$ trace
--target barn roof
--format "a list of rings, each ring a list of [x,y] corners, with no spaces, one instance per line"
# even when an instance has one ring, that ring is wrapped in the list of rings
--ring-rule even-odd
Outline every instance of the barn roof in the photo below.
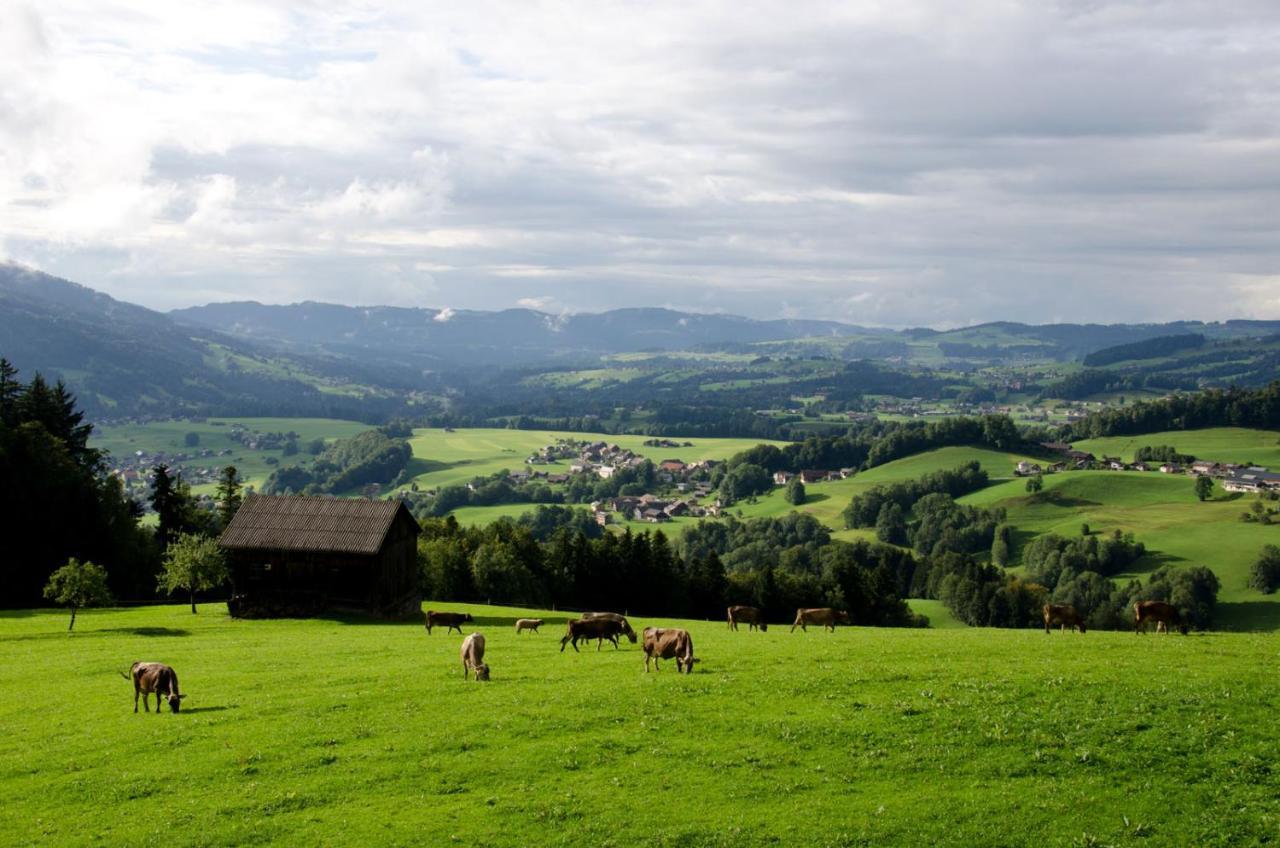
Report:
[[[246,498],[220,538],[220,544],[227,549],[258,549],[304,551],[326,551],[372,555],[377,553],[400,512],[417,528],[417,524],[399,500],[384,501],[306,496],[255,495]]]

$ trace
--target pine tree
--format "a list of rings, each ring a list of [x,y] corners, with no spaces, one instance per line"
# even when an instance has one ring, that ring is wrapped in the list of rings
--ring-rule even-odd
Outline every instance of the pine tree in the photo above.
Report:
[[[227,466],[222,470],[216,490],[216,497],[220,526],[225,529],[229,524],[242,503],[242,481],[235,466]]]

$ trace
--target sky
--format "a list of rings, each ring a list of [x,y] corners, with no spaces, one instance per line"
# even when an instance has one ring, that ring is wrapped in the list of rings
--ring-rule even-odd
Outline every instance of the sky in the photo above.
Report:
[[[872,2],[612,2],[423,2],[333,5],[319,2],[114,2],[107,0],[0,2],[0,255],[158,310],[228,300],[583,312],[640,305],[772,317],[826,318],[870,325],[948,327],[992,320],[1101,322],[1280,317],[1280,4],[1267,0]]]

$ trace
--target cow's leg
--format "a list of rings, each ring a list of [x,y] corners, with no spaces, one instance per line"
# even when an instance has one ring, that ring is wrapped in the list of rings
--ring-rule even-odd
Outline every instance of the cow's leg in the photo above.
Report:
[[[154,694],[156,701],[156,714],[160,714],[161,710],[161,694],[159,690],[156,690]]]
[[[611,641],[612,641],[614,645],[616,650],[620,649],[620,645],[618,636],[614,635],[616,636],[611,637]]]
[[[650,670],[649,666],[650,660],[650,656],[646,651],[645,656],[645,670],[648,674]]]
[[[135,688],[134,711],[135,715],[138,711],[138,704],[140,691],[135,682]]]
[[[464,671],[464,680],[468,679],[468,674],[469,666],[464,660],[462,664]]]
[[[428,635],[430,635],[432,631],[432,621],[428,620],[426,625],[426,629],[428,633]]]
[[[575,635],[572,640],[572,646],[576,652],[580,652],[578,646],[578,637]]]

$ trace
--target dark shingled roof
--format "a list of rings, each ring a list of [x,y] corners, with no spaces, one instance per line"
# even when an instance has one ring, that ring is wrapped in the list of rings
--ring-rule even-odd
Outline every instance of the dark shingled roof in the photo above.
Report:
[[[413,521],[401,502],[303,496],[250,495],[246,498],[220,538],[220,545],[230,549],[258,549],[304,551],[328,551],[371,555],[377,553],[400,511]]]

